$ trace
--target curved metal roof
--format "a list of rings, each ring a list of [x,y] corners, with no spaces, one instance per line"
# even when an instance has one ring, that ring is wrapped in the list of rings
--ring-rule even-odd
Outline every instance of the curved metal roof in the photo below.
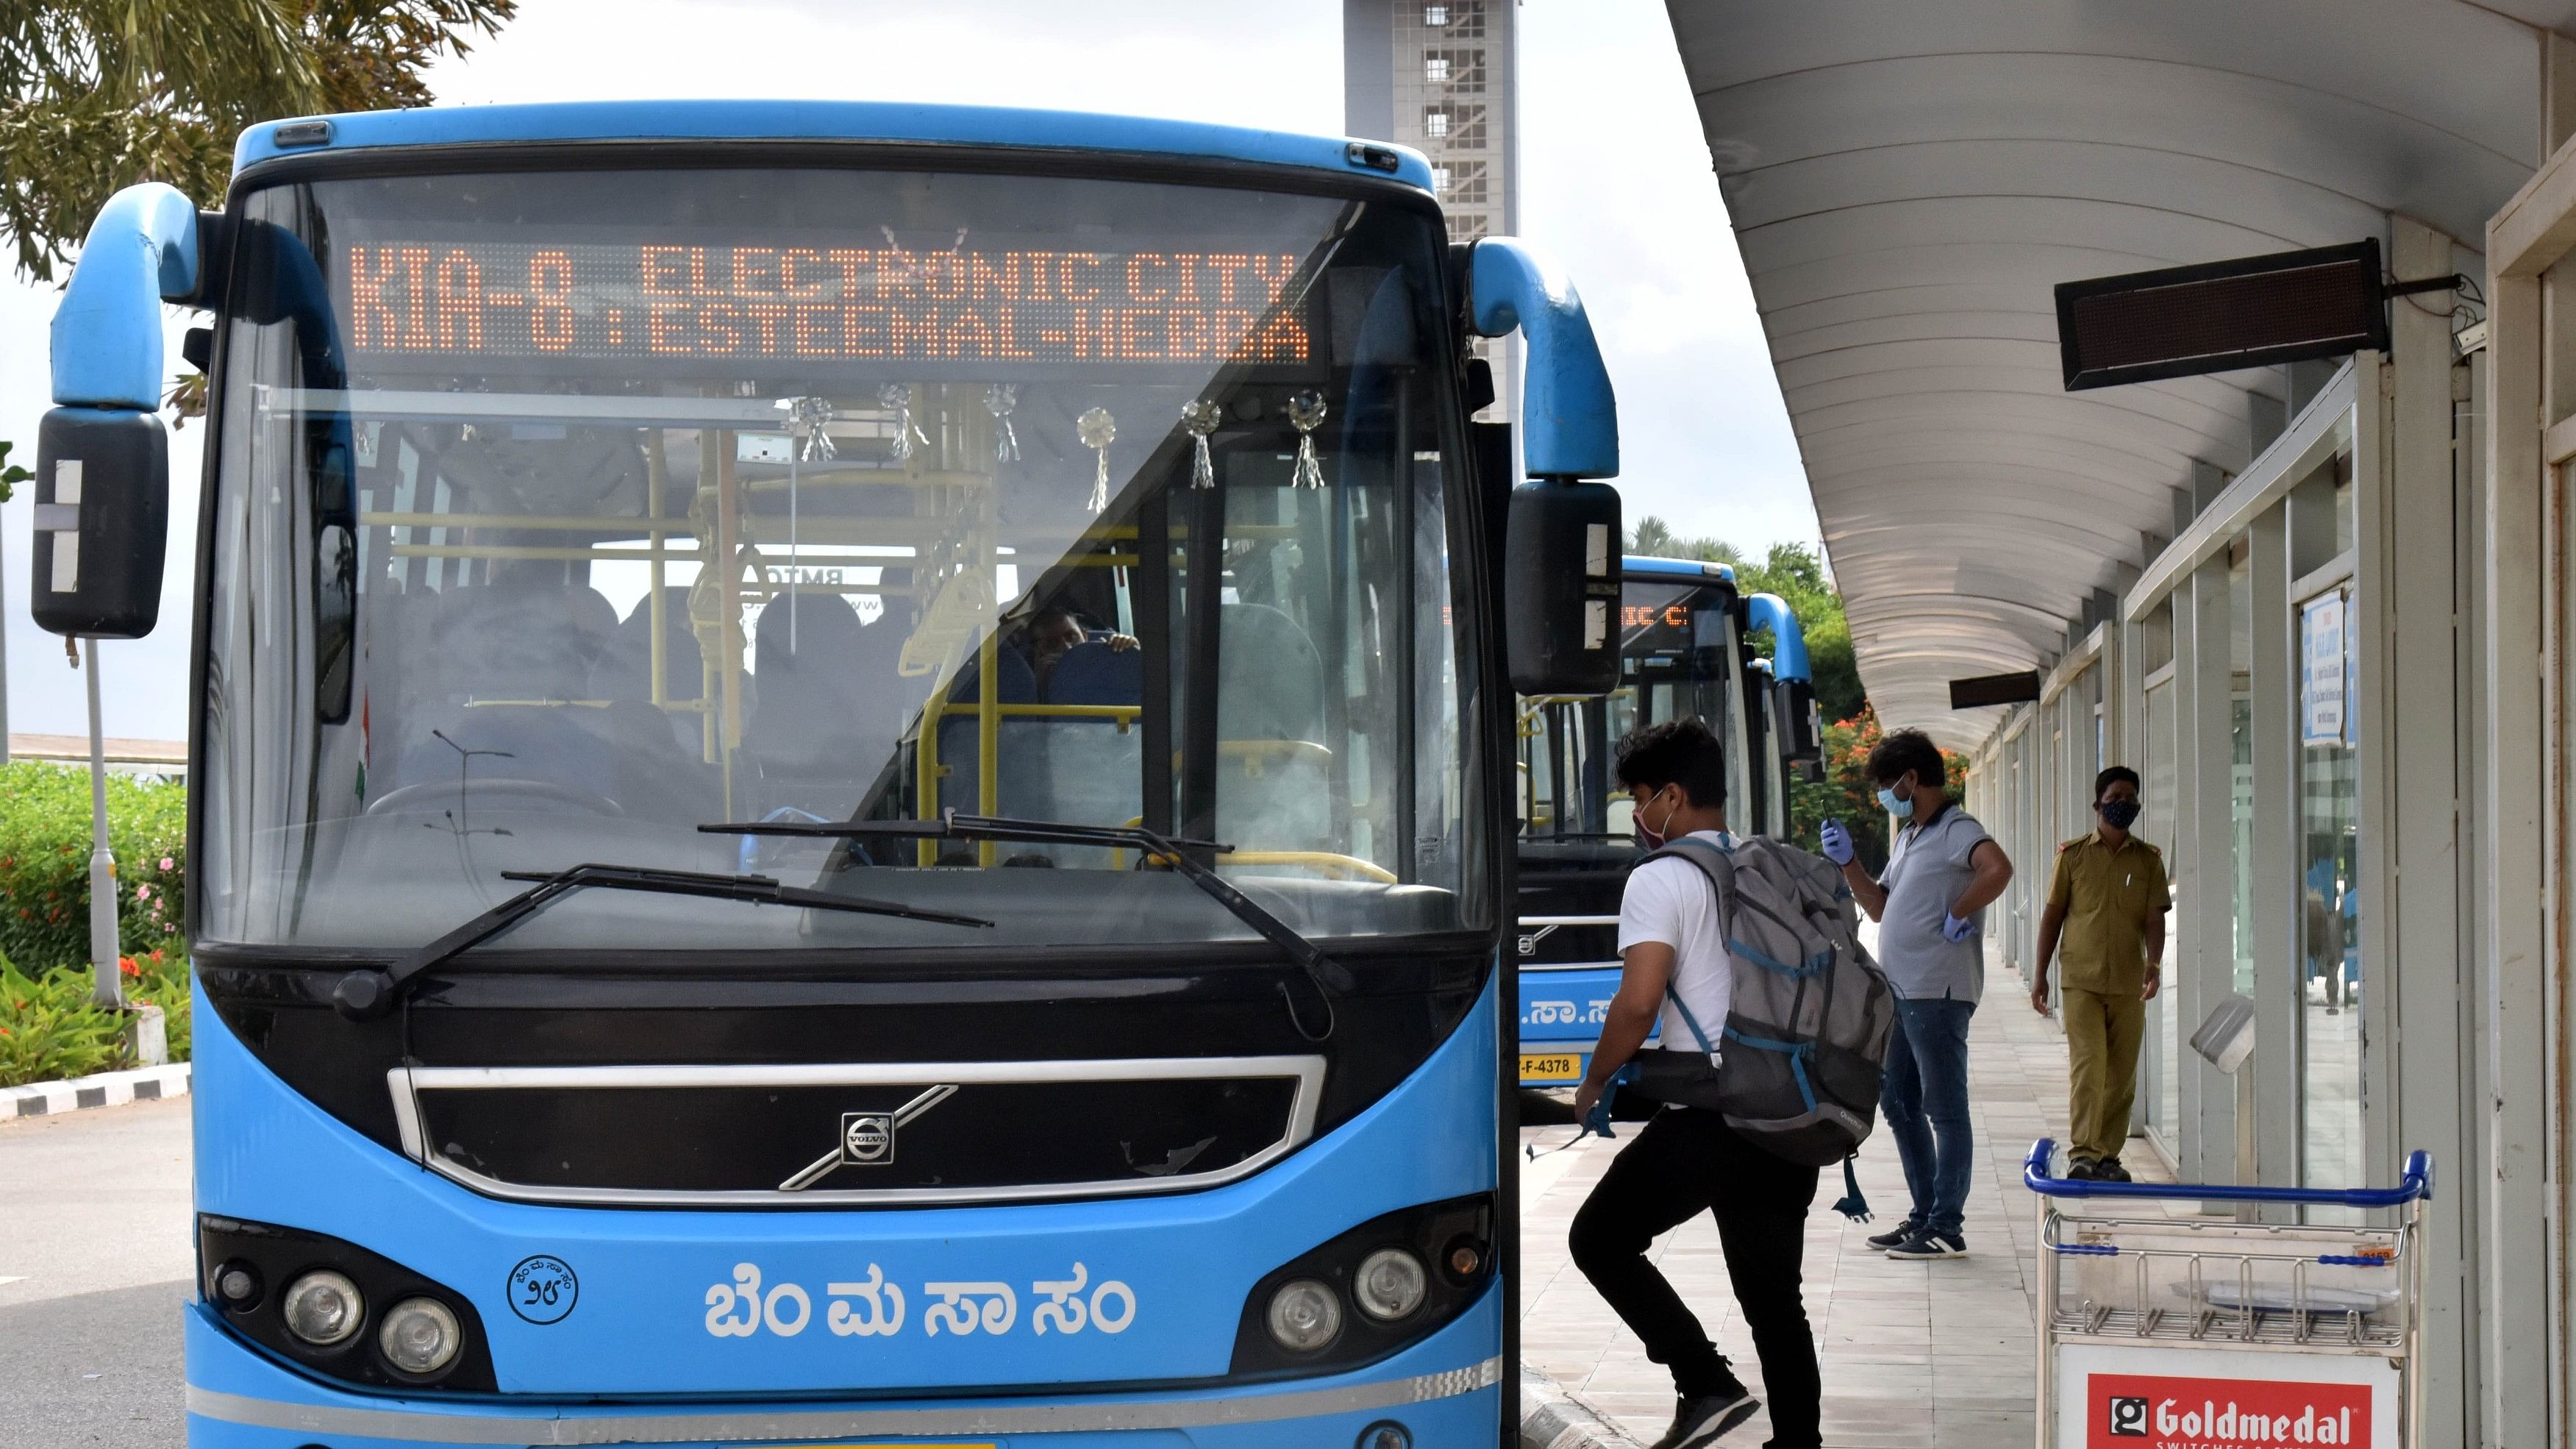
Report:
[[[2052,287],[2065,280],[2381,236],[2397,211],[2479,246],[2486,221],[2541,161],[2542,24],[2565,23],[2559,0],[2522,0],[2523,18],[2452,0],[2167,0],[2150,6],[2086,0],[1669,0],[1672,22],[1796,431],[1868,693],[1889,725],[1919,725],[1958,749],[1981,742],[2000,712],[1948,710],[1948,679],[2046,665],[2064,646],[2067,620],[2096,588],[2120,588],[2173,523],[2171,490],[2188,485],[2195,460],[2233,472],[2249,461],[2249,392],[2286,397],[2278,368],[2066,394],[2062,387]]]

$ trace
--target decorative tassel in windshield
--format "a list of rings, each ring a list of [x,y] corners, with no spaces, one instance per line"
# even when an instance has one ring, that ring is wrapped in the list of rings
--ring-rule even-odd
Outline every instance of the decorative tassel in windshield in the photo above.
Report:
[[[825,427],[833,416],[833,404],[827,399],[816,395],[777,400],[775,407],[787,414],[788,431],[796,443],[796,455],[804,461],[830,461],[837,457],[836,445]]]
[[[929,441],[915,423],[912,410],[913,388],[904,384],[887,384],[880,387],[878,395],[881,406],[896,411],[896,430],[892,446],[892,456],[898,462],[908,462],[920,449],[926,449]]]
[[[1095,450],[1098,459],[1094,485],[1088,504],[1090,512],[1097,516],[1105,512],[1109,497],[1109,476],[1108,451],[1117,434],[1116,422],[1112,414],[1104,408],[1092,407],[1077,418],[1078,437],[1083,444]]]
[[[996,424],[995,442],[997,463],[1013,463],[1019,461],[1020,454],[1011,417],[1016,405],[1017,385],[997,382],[988,386],[984,394],[984,405]]]
[[[1221,409],[1212,401],[1203,398],[1184,403],[1180,413],[1183,429],[1193,437],[1195,442],[1191,485],[1193,489],[1205,490],[1214,488],[1215,482],[1209,439],[1221,422]]]
[[[1301,488],[1322,489],[1325,485],[1312,435],[1329,413],[1322,392],[1309,389],[1292,394],[1288,401],[1289,420],[1301,435],[1292,486]]]

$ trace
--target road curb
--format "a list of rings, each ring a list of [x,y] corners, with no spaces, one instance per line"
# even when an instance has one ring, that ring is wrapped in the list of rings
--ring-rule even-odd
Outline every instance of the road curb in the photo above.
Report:
[[[1616,1422],[1561,1386],[1547,1374],[1524,1364],[1521,1369],[1519,1442],[1522,1449],[1643,1449],[1640,1441],[1618,1426]]]
[[[0,1089],[0,1122],[26,1117],[56,1115],[84,1109],[185,1095],[190,1091],[191,1063],[176,1063]]]

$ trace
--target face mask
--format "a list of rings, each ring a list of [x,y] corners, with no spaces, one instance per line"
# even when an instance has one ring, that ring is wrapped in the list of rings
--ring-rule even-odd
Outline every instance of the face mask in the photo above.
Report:
[[[1640,841],[1650,850],[1658,849],[1667,842],[1667,837],[1662,830],[1647,826],[1644,822],[1642,808],[1634,818],[1634,827]],[[1664,824],[1667,828],[1678,809],[1678,801],[1666,810]]]
[[[2137,801],[2124,799],[2104,801],[2097,807],[2104,822],[2116,829],[2127,830],[2141,814],[2141,806]]]
[[[1914,807],[1911,798],[1901,799],[1896,796],[1892,787],[1882,787],[1877,792],[1877,798],[1887,812],[1894,818],[1901,821],[1911,819]]]

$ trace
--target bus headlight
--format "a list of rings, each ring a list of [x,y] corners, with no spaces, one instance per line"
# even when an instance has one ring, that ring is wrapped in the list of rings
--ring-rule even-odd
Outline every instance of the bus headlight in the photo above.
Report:
[[[308,1371],[344,1382],[403,1392],[434,1383],[441,1389],[483,1393],[498,1392],[487,1333],[473,1300],[442,1282],[352,1242],[303,1229],[205,1214],[198,1217],[198,1252],[204,1301],[224,1330]]]
[[[1360,1265],[1353,1286],[1353,1295],[1362,1311],[1379,1320],[1390,1322],[1409,1316],[1422,1304],[1427,1292],[1427,1274],[1421,1260],[1404,1248],[1388,1247],[1370,1254]]]
[[[344,1275],[328,1270],[313,1270],[302,1275],[290,1285],[280,1307],[289,1331],[309,1344],[323,1347],[341,1343],[357,1332],[364,1318],[364,1301],[355,1283]]]
[[[447,1306],[429,1297],[410,1297],[398,1303],[385,1314],[377,1341],[387,1360],[403,1373],[427,1375],[436,1373],[454,1360],[463,1340],[457,1317]]]
[[[1297,1352],[1311,1352],[1327,1346],[1339,1333],[1343,1317],[1339,1300],[1329,1285],[1308,1278],[1284,1284],[1272,1297],[1265,1316],[1270,1334],[1282,1347]]]

